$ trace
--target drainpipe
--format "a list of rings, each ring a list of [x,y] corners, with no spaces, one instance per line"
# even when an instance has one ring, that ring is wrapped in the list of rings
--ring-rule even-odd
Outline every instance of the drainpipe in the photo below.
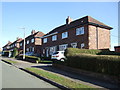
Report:
[[[98,27],[96,27],[96,47],[98,50]]]

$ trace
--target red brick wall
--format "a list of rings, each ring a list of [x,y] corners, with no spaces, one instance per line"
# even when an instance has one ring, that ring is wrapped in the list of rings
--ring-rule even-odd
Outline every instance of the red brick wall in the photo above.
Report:
[[[115,47],[115,52],[120,52],[120,47]]]
[[[46,37],[48,38],[48,42],[47,43],[42,43],[42,48],[54,46],[57,46],[63,44],[70,44],[76,42],[78,43],[77,47],[80,48],[81,48],[80,45],[81,43],[85,43],[85,48],[88,48],[88,37],[87,39],[88,35],[88,29],[87,31],[88,26],[86,25],[84,25],[85,31],[84,30],[85,34],[81,35],[76,35],[76,28],[80,27],[79,25],[78,27],[67,30],[65,31],[68,31],[68,38],[62,39],[62,32],[57,34],[57,40],[56,41],[52,41],[52,36]],[[43,42],[43,38],[42,41]]]
[[[107,30],[108,29],[100,28],[100,27],[98,27],[97,28],[95,26],[89,25],[89,37],[88,38],[89,38],[89,49],[109,49],[110,48],[110,30]],[[97,38],[97,36],[99,37]],[[96,30],[97,29],[97,31]],[[97,31],[98,31],[98,32]],[[97,34],[98,33],[98,34]],[[98,45],[98,46],[97,46]]]

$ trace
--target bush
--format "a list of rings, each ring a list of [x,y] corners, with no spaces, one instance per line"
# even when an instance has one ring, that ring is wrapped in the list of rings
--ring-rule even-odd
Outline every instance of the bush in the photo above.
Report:
[[[9,55],[9,51],[4,51],[2,54],[2,56],[4,56],[8,57]]]
[[[67,50],[66,48],[65,55],[67,54],[71,55],[77,53],[83,53],[95,55],[120,55],[120,53],[118,52],[111,51],[107,50],[102,50],[88,49],[84,49],[72,48],[68,48]]]
[[[13,50],[12,57],[16,57],[18,54],[18,49],[16,48]]]
[[[68,48],[65,53],[67,58],[68,59],[64,61],[66,62],[56,61],[58,60],[54,61],[54,63],[64,65],[71,67],[80,69],[94,72],[99,73],[111,75],[118,76],[120,76],[120,69],[119,71],[120,65],[120,56],[117,56],[113,55],[115,56],[111,55],[113,56],[109,55],[94,55],[99,53],[102,51],[100,50],[83,50],[72,48],[74,49]]]
[[[28,62],[36,63],[37,61],[40,62],[42,60],[38,57],[32,56],[25,56],[25,61],[30,61]],[[23,60],[23,55],[19,55],[21,56],[16,56],[17,59],[19,59]]]

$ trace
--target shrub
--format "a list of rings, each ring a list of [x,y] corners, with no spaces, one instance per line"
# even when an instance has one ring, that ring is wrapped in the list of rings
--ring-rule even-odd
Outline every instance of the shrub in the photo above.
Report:
[[[32,56],[25,56],[25,61],[30,61],[28,62],[36,63],[37,61],[40,62],[42,60],[38,57]],[[22,59],[23,61],[23,55],[19,55],[21,56],[16,56],[17,59]]]
[[[12,55],[13,53],[12,57],[16,57],[18,54],[18,49],[16,48],[14,49]]]
[[[66,48],[65,56],[67,54],[71,55],[77,53],[83,53],[97,55],[120,55],[120,53],[112,51],[106,50],[102,50],[88,49],[84,49],[72,48],[68,48],[67,50]]]
[[[102,51],[100,50],[83,50],[72,48],[74,49],[68,48],[65,53],[67,58],[68,59],[64,61],[66,62],[56,61],[58,60],[54,61],[54,63],[64,65],[71,67],[80,69],[94,72],[105,74],[117,76],[120,76],[120,69],[119,71],[120,65],[120,56],[106,55],[94,55],[99,53]]]

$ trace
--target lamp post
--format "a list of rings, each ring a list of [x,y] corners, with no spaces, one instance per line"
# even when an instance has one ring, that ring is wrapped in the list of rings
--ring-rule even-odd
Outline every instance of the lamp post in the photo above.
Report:
[[[23,52],[23,61],[25,58],[25,28],[19,28],[24,30],[24,41]]]

